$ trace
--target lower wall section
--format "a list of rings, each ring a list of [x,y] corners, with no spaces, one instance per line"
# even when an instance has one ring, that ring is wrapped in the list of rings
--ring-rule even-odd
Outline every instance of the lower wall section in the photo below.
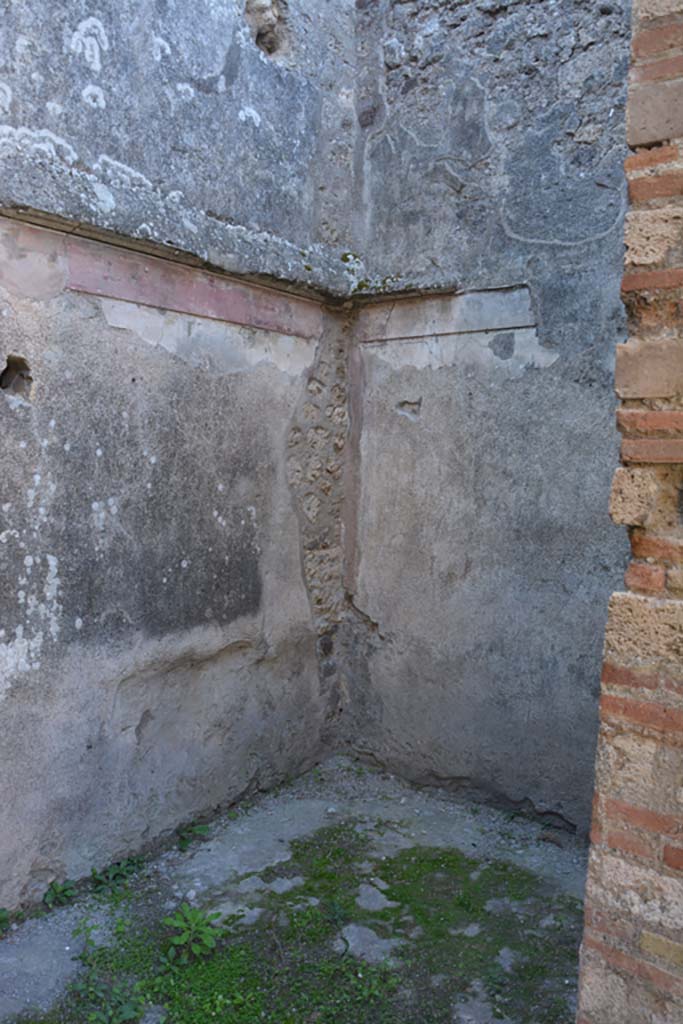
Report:
[[[321,304],[75,237],[0,220],[0,575],[0,740],[3,771],[0,906],[39,897],[53,877],[77,876],[150,842],[180,822],[303,767],[334,746],[354,747],[417,780],[469,784],[583,825],[590,802],[599,653],[607,595],[622,546],[605,513],[611,446],[607,394],[567,378],[561,352],[541,344],[526,287],[324,310]]]
[[[359,609],[376,623],[379,636],[369,663],[370,688],[376,703],[374,719],[364,724],[363,746],[388,764],[417,779],[469,785],[558,814],[586,829],[590,814],[600,653],[607,600],[625,545],[606,515],[611,463],[616,448],[609,389],[581,387],[564,369],[562,351],[541,346],[526,287],[444,298],[379,304],[360,313],[358,375],[363,387],[357,418],[359,464],[357,561],[348,583]]]
[[[0,713],[1,781],[0,906],[39,897],[53,877],[82,875],[149,842],[182,821],[302,767],[315,757],[326,711],[319,685],[315,633],[302,574],[299,524],[286,476],[287,436],[323,335],[319,305],[47,231],[5,222],[0,223],[0,577]]]

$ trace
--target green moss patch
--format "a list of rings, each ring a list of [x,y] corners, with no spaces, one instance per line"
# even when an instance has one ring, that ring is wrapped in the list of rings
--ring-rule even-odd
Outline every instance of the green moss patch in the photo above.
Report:
[[[271,889],[251,894],[264,913],[248,928],[235,919],[221,928],[214,946],[189,955],[186,963],[169,962],[169,949],[182,932],[171,929],[162,912],[151,912],[148,896],[141,892],[136,919],[119,923],[111,946],[85,951],[85,972],[60,1006],[44,1017],[32,1017],[29,1024],[117,1024],[140,1019],[148,1006],[162,1007],[167,1024],[391,1024],[451,1024],[458,1006],[465,1008],[469,999],[482,1000],[490,1017],[522,1024],[568,1024],[572,1020],[571,995],[575,988],[581,919],[580,906],[531,873],[505,863],[476,861],[452,849],[414,847],[387,858],[372,856],[373,844],[387,825],[362,828],[356,821],[344,821],[291,844],[292,859],[259,875],[269,885],[283,878],[304,878],[304,883],[280,893]],[[357,958],[345,937],[354,934],[354,926],[369,929],[381,940],[394,940],[390,961],[369,963]],[[356,902],[361,884],[380,894],[368,910]]]

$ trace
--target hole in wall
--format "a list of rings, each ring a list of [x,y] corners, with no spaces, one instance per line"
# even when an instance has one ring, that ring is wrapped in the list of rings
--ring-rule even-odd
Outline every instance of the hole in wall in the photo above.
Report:
[[[286,0],[246,0],[245,17],[251,29],[255,43],[262,51],[271,56],[282,50],[285,42],[286,22]]]
[[[29,363],[22,357],[14,355],[8,355],[5,367],[0,374],[0,389],[7,391],[12,394],[27,398],[30,394],[32,379]]]
[[[422,403],[422,397],[420,397],[416,400],[407,400],[401,401],[397,404],[396,409],[399,414],[408,418],[414,421],[420,418]]]

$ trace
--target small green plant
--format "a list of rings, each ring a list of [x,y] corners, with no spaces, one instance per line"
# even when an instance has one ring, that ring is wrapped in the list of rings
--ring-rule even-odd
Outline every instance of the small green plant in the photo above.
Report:
[[[131,930],[133,923],[130,918],[119,917],[115,919],[114,926],[114,935],[120,939],[126,937]]]
[[[206,837],[210,831],[208,825],[193,824],[178,829],[178,847],[183,853],[187,850],[194,840]]]
[[[128,859],[114,863],[101,870],[93,868],[91,872],[91,879],[93,887],[96,892],[120,892],[126,885],[129,879],[140,869],[142,862],[141,858],[128,858]]]
[[[48,888],[43,897],[43,902],[50,910],[55,906],[65,905],[75,898],[76,894],[76,887],[73,881],[66,879],[62,884],[54,880]]]
[[[96,948],[96,944],[93,938],[94,933],[98,930],[96,924],[85,918],[73,929],[72,934],[73,938],[83,938],[83,949],[79,957],[83,963],[89,964],[93,953]]]
[[[9,929],[11,923],[10,918],[9,912],[4,908],[0,908],[0,934],[2,934]]]
[[[83,978],[78,980],[72,987],[73,993],[84,1007],[85,1013],[84,1021],[88,1024],[124,1024],[139,1021],[145,1009],[146,1002],[140,992],[140,985],[136,984],[132,986],[119,982],[110,985],[94,972],[90,972]]]
[[[187,903],[183,903],[174,914],[163,919],[163,924],[174,930],[175,934],[171,936],[166,954],[167,962],[184,964],[193,959],[199,959],[212,953],[223,930],[216,922],[221,917],[219,913],[208,913],[199,908],[193,908]]]

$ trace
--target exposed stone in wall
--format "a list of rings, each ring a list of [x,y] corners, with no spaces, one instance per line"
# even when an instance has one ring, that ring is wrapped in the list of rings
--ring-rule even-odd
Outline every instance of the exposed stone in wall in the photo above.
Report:
[[[592,847],[582,959],[581,1024],[620,1024],[627,1021],[661,1024],[683,1017],[683,357],[681,305],[683,300],[683,191],[680,105],[671,104],[672,96],[683,89],[683,4],[678,0],[641,0],[635,10],[628,138],[635,151],[626,161],[631,208],[628,219],[626,266],[623,287],[630,320],[630,340],[618,350],[615,386],[623,401],[616,420],[622,433],[622,467],[615,473],[610,510],[615,521],[629,528],[633,558],[625,576],[627,592],[612,595],[605,645]]]
[[[281,52],[285,43],[285,22],[286,0],[246,0],[245,11],[246,18],[252,29],[256,44],[266,53],[270,55]]]
[[[287,475],[298,509],[300,529],[302,569],[317,635],[321,689],[327,700],[327,731],[348,707],[349,693],[343,682],[345,653],[338,634],[340,625],[346,621],[348,610],[343,583],[343,514],[345,465],[348,436],[348,406],[347,381],[350,316],[328,316],[313,366],[307,376],[305,392],[293,419],[288,435]]]

